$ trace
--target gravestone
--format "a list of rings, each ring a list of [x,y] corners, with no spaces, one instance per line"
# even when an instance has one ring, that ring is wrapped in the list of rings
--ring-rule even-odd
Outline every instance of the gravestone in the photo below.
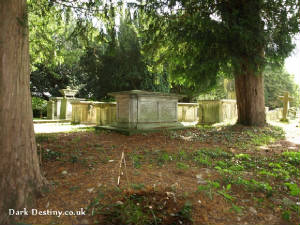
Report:
[[[294,98],[289,97],[289,92],[285,91],[284,94],[284,96],[279,96],[279,99],[283,101],[283,106],[282,117],[281,121],[288,121],[287,116],[289,105],[289,101],[290,101]]]
[[[152,92],[136,90],[132,90],[130,91],[126,91],[110,93],[108,94],[115,97],[117,102],[117,113],[116,111],[117,122],[113,126],[120,128],[131,129],[143,130],[147,129],[166,128],[181,126],[181,125],[178,121],[177,111],[177,107],[178,99],[185,97],[181,95],[157,92]]]

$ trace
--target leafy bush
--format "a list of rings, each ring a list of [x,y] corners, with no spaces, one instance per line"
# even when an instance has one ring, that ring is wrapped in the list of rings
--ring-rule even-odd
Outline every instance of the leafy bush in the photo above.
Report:
[[[47,114],[47,101],[41,98],[37,97],[32,97],[32,102],[33,116],[35,117],[39,117],[46,116]]]

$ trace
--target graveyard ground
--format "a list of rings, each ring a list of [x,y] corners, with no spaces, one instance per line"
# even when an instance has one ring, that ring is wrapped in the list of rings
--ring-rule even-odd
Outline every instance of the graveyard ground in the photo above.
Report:
[[[226,127],[212,127],[208,126],[178,131],[166,131],[129,136],[107,131],[96,131],[92,128],[57,134],[38,134],[36,138],[42,169],[51,187],[37,200],[37,209],[42,210],[78,210],[85,207],[87,216],[30,216],[21,221],[30,224],[144,224],[193,224],[224,224],[299,224],[299,176],[300,146],[284,140],[283,131],[277,127],[252,128],[235,125]],[[117,185],[122,151],[127,164],[121,164],[120,186]]]

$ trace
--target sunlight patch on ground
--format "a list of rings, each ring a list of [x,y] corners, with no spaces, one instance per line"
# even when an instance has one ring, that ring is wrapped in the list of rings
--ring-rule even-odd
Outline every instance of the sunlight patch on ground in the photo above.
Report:
[[[300,144],[300,129],[299,118],[295,120],[292,120],[288,123],[277,122],[273,121],[268,121],[271,125],[275,126],[279,126],[280,127],[285,131],[286,135],[286,140],[295,144]]]
[[[87,125],[83,124],[73,125],[70,123],[45,123],[43,124],[34,124],[34,129],[35,133],[52,133],[67,132],[74,131],[80,129],[80,130],[86,128],[95,126],[93,125]]]

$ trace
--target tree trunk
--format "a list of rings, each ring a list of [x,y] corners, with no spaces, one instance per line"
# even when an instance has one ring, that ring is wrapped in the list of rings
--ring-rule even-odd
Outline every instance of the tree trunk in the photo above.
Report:
[[[238,123],[243,125],[252,126],[264,126],[266,123],[265,105],[264,92],[263,75],[254,75],[254,73],[243,70],[247,72],[242,73],[244,74],[239,74],[235,76],[235,83],[237,104],[238,114]]]
[[[0,3],[0,224],[7,223],[11,223],[14,219],[9,213],[9,209],[19,210],[31,206],[36,195],[41,189],[45,182],[40,171],[36,148],[35,138],[32,119],[33,119],[29,83],[29,49],[27,19],[26,0],[1,0]]]

